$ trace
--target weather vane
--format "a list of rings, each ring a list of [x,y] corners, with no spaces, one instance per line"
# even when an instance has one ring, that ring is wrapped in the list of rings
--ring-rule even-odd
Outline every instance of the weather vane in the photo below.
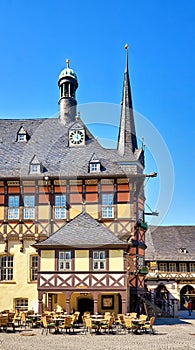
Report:
[[[71,59],[66,59],[67,68],[69,68],[70,60]]]

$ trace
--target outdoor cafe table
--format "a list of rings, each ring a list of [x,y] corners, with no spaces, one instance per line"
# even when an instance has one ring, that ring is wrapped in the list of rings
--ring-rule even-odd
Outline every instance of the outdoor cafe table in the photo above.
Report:
[[[107,323],[108,320],[104,319],[105,318],[101,315],[95,315],[95,316],[94,318],[94,314],[92,318],[91,316],[92,320],[92,321],[96,326],[97,324],[97,329],[96,333],[100,333],[101,325]]]
[[[145,324],[145,320],[137,318],[130,318],[132,319],[132,323],[137,326],[137,327],[134,332],[135,333],[140,333],[141,326]]]

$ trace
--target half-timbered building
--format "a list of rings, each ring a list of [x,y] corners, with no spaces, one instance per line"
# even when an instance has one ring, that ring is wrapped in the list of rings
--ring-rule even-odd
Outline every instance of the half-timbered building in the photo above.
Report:
[[[133,111],[128,66],[128,51],[127,49],[121,108],[120,124],[117,149],[104,149],[92,134],[80,118],[77,109],[76,91],[78,87],[78,78],[67,59],[67,66],[59,75],[58,84],[60,93],[59,104],[59,117],[46,119],[0,120],[0,151],[1,157],[0,170],[0,288],[1,292],[0,309],[9,308],[26,308],[40,310],[59,306],[69,311],[73,308],[82,308],[82,299],[87,299],[94,311],[100,311],[105,308],[117,311],[129,309],[131,300],[135,306],[136,296],[143,291],[143,275],[140,270],[144,264],[145,236],[145,226],[138,220],[144,217],[144,198],[143,183],[145,178],[144,172],[144,149],[138,147]],[[130,237],[127,254],[127,241]]]

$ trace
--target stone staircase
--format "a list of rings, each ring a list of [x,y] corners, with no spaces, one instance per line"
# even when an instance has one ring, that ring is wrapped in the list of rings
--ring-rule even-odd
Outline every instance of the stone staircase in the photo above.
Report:
[[[163,310],[158,306],[154,303],[153,303],[144,297],[142,296],[140,296],[141,301],[142,301],[147,314],[149,318],[152,316],[154,316],[160,318],[160,317],[164,318],[168,317],[166,318],[174,317],[168,312]]]

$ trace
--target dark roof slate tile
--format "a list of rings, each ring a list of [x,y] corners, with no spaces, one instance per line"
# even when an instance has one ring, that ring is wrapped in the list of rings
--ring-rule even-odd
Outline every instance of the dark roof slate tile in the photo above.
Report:
[[[71,221],[67,223],[45,240],[41,242],[34,245],[36,248],[55,246],[64,246],[78,248],[85,248],[90,247],[97,248],[105,246],[120,247],[120,249],[127,247],[127,243],[121,240],[112,233],[101,223],[94,219],[87,213],[83,212],[76,217]]]

